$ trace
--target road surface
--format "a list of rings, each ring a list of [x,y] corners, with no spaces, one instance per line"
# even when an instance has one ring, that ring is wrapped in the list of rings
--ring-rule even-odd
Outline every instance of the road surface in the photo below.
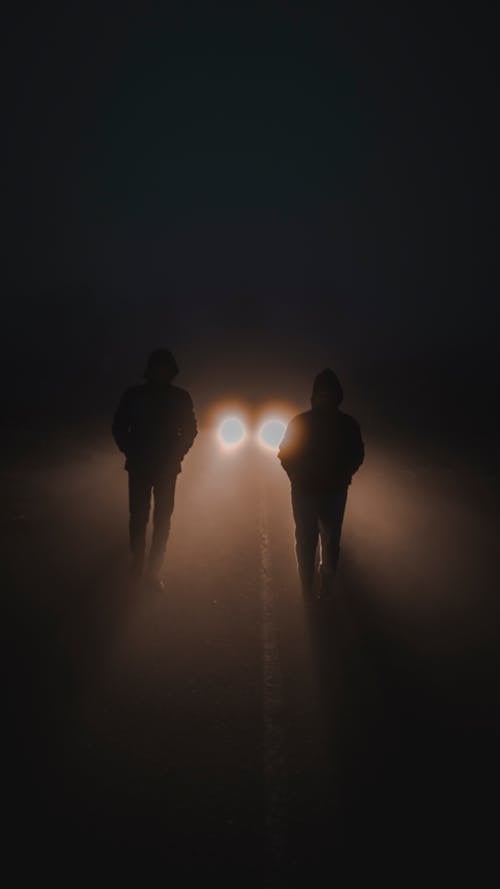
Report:
[[[85,878],[168,880],[215,879],[219,885],[288,885],[308,879],[353,884],[362,873],[406,885],[417,872],[446,878],[471,866],[476,877],[495,860],[496,824],[489,811],[498,808],[498,580],[495,525],[497,502],[493,481],[470,481],[456,472],[417,470],[368,443],[366,464],[353,482],[346,517],[342,561],[335,601],[304,608],[296,579],[288,483],[274,455],[247,444],[233,453],[222,452],[211,429],[202,430],[180,476],[162,593],[132,587],[128,581],[126,479],[120,455],[106,442],[41,463],[6,465],[3,469],[2,547],[5,676],[5,845],[19,876],[32,867],[66,884]]]

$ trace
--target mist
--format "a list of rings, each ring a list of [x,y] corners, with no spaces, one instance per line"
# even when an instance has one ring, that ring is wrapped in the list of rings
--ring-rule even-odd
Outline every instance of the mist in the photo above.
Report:
[[[497,248],[496,12],[442,8],[390,11],[357,2],[345,9],[325,3],[118,8],[79,2],[38,11],[12,8],[5,21],[3,131],[1,390],[2,399],[0,544],[4,616],[7,851],[19,876],[34,864],[54,885],[78,878],[198,880],[288,886],[314,878],[407,883],[409,874],[439,875],[445,883],[471,869],[476,883],[498,871],[494,812],[498,798],[498,448]],[[257,435],[265,418],[285,422],[310,408],[313,381],[324,368],[335,370],[344,391],[341,408],[359,423],[366,456],[349,487],[334,594],[329,601],[304,597],[299,581],[290,485],[274,448],[262,448]],[[155,349],[171,349],[180,369],[174,383],[192,397],[198,433],[182,464],[160,585],[134,584],[130,574],[128,475],[110,428],[123,391],[143,383],[149,354]],[[235,448],[221,444],[220,423],[233,414],[244,419],[246,434]]]

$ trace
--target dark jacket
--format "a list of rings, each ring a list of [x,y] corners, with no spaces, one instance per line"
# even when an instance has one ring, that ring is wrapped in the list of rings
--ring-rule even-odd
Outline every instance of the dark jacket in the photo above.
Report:
[[[129,471],[135,471],[153,478],[166,472],[179,473],[181,469],[181,461],[192,445],[197,434],[197,427],[192,399],[186,390],[170,385],[148,382],[125,390],[115,414],[112,426],[112,433],[118,447],[126,456],[125,468]]]
[[[320,493],[338,490],[349,485],[353,475],[361,465],[364,459],[364,447],[358,423],[350,416],[338,410],[326,411],[312,409],[293,418],[289,424],[279,450],[278,456],[293,485],[307,491]]]

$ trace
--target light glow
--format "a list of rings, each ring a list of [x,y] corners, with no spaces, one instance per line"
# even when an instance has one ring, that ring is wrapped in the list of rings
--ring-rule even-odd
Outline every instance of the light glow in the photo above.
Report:
[[[268,450],[277,451],[280,445],[286,430],[286,424],[282,419],[276,418],[269,418],[261,425],[258,436],[259,443]]]
[[[233,416],[224,418],[218,429],[218,438],[221,445],[226,449],[233,449],[242,444],[246,437],[246,431],[244,423],[238,417]]]

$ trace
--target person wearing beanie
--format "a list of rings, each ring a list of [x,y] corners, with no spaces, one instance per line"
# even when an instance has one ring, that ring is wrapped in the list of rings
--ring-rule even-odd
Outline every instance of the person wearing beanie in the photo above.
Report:
[[[341,533],[349,486],[353,476],[364,460],[364,446],[359,426],[356,420],[339,409],[343,396],[342,387],[335,372],[328,368],[319,373],[314,380],[311,401],[311,409],[294,417],[289,423],[278,453],[278,457],[291,482],[292,507],[295,524],[296,550],[298,569],[304,595],[307,599],[316,593],[322,599],[332,594],[334,578],[339,558]],[[319,540],[321,544],[321,555],[319,589],[316,578],[316,555]]]
[[[171,384],[179,371],[173,354],[168,349],[157,349],[150,354],[145,373],[145,383],[127,389],[122,396],[112,422],[112,433],[117,446],[126,457],[125,468],[128,473],[129,505],[129,533],[131,556],[131,576],[137,580],[142,578],[145,566],[146,532],[149,519],[152,494],[154,501],[152,541],[146,568],[146,578],[153,586],[164,587],[160,574],[166,548],[174,505],[176,481],[181,469],[182,460],[191,447],[197,434],[197,426],[192,399],[188,392]]]

